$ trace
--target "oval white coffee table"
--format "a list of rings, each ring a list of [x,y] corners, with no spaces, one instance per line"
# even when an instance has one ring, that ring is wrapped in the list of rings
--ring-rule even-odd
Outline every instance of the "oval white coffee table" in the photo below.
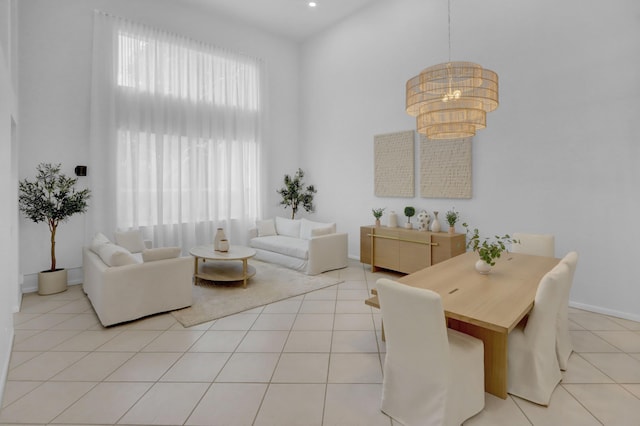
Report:
[[[227,282],[232,281],[243,281],[244,288],[246,288],[247,280],[255,275],[256,271],[254,267],[248,264],[247,260],[256,254],[255,250],[248,247],[231,245],[228,252],[215,251],[211,246],[200,246],[192,248],[189,252],[194,258],[194,281],[197,285],[199,279]],[[202,265],[199,266],[199,259],[203,260]],[[240,261],[243,263],[231,262],[231,261]]]

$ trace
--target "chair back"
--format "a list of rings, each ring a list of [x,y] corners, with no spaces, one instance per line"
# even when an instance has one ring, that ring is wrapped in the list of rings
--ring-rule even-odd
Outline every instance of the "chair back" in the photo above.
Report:
[[[568,278],[565,283],[563,290],[562,298],[558,313],[557,322],[557,335],[556,348],[559,365],[562,370],[566,370],[568,366],[568,360],[573,350],[573,347],[569,331],[568,306],[571,288],[573,284],[574,276],[578,261],[578,253],[573,251],[564,256],[561,262],[567,266],[569,270],[568,274]]]
[[[403,404],[415,411],[419,410],[420,414],[414,412],[411,417],[420,418],[427,418],[435,424],[443,424],[445,417],[446,399],[449,375],[449,346],[444,313],[440,296],[433,291],[415,288],[386,279],[378,279],[377,286],[386,338],[385,378],[383,386],[382,406],[384,411],[385,399],[389,398],[389,404],[393,401],[401,399]]]
[[[521,241],[518,243],[513,243],[510,250],[515,253],[519,253],[550,257],[555,257],[555,239],[554,235],[550,234],[515,233],[511,236],[515,239]]]
[[[562,302],[563,295],[566,284],[569,278],[569,267],[564,263],[560,262],[550,271],[544,275],[539,284],[535,298],[534,306],[529,316],[524,332],[527,338],[536,340],[535,346],[537,351],[545,352],[550,351],[555,355],[556,333],[556,326],[559,309]]]
[[[562,258],[561,262],[566,264],[569,268],[569,280],[572,285],[574,277],[574,276],[577,266],[579,256],[577,252],[576,251],[572,251],[572,252],[567,253],[563,259]]]

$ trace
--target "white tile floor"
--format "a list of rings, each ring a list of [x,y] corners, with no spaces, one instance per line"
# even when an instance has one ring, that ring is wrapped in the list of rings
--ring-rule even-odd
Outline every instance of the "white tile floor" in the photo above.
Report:
[[[0,424],[46,424],[291,425],[396,425],[379,410],[385,344],[380,339],[380,313],[362,303],[381,274],[372,274],[358,262],[350,262],[349,268],[327,274],[346,280],[339,285],[190,328],[184,328],[168,313],[106,329],[101,326],[80,286],[73,286],[63,293],[48,296],[24,295],[21,312],[15,315],[15,339],[0,418]],[[640,323],[571,309],[570,316],[575,352],[547,408],[511,396],[504,400],[486,394],[485,409],[465,425],[640,425]]]

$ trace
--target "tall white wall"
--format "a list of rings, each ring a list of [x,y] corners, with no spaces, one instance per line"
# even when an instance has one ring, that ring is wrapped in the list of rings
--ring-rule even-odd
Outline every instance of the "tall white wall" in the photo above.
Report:
[[[415,121],[404,112],[405,81],[426,67],[447,61],[447,0],[397,0],[376,2],[356,15],[302,45],[301,66],[302,164],[308,170],[309,182],[318,185],[317,216],[334,218],[341,229],[349,232],[349,254],[359,257],[359,226],[372,223],[371,207],[382,207],[401,213],[405,205],[443,213],[454,205],[465,220],[486,236],[518,231],[556,234],[556,256],[575,249],[581,256],[571,296],[573,305],[640,321],[640,292],[636,270],[640,228],[636,223],[640,213],[640,148],[637,122],[640,115],[640,5],[636,0],[597,1],[510,0],[451,0],[451,59],[476,62],[498,73],[500,80],[500,107],[487,117],[488,128],[478,132],[473,142],[473,198],[466,200],[420,198],[416,169],[416,198],[378,198],[373,195],[373,135],[415,129]]]
[[[294,42],[265,33],[223,16],[218,16],[185,3],[166,0],[29,0],[19,4],[20,52],[20,82],[19,89],[21,122],[20,147],[20,178],[32,177],[39,162],[62,163],[64,172],[72,176],[74,166],[87,163],[88,155],[91,55],[94,8],[138,22],[263,59],[267,69],[267,115],[263,153],[265,157],[264,186],[268,216],[277,207],[275,189],[279,182],[281,172],[298,166],[298,105],[299,46]],[[25,276],[24,291],[35,291],[37,272],[49,267],[49,234],[45,224],[34,224],[21,217],[20,269]],[[84,235],[85,216],[77,214],[59,228],[56,247],[59,265],[70,269],[70,281],[76,283],[81,281],[81,246],[90,236]],[[79,186],[86,186],[86,179],[80,177]],[[108,235],[114,230],[104,230]]]
[[[0,197],[3,201],[0,205],[0,268],[2,274],[0,281],[0,400],[2,400],[3,391],[9,364],[13,337],[13,312],[17,311],[20,303],[18,267],[17,197],[17,143],[14,135],[17,130],[17,110],[15,88],[12,83],[14,77],[12,71],[15,60],[14,42],[16,36],[14,15],[15,1],[7,0],[0,0]]]

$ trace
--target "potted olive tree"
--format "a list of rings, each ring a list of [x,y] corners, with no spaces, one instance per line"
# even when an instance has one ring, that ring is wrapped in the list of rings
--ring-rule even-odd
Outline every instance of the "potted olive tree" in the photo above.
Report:
[[[301,203],[305,211],[310,212],[314,211],[313,201],[314,195],[317,191],[313,185],[309,185],[305,187],[303,180],[304,174],[303,170],[299,168],[293,177],[287,174],[284,177],[284,184],[285,186],[276,191],[283,197],[279,205],[284,205],[285,209],[290,206],[292,210],[292,214],[291,218],[294,219]]]
[[[24,215],[35,223],[46,222],[50,232],[50,249],[51,261],[50,268],[39,273],[38,278],[38,293],[43,295],[56,293],[67,290],[67,271],[62,268],[57,268],[55,249],[56,234],[59,224],[63,222],[76,213],[84,213],[87,208],[87,201],[90,197],[90,192],[87,188],[76,192],[75,186],[77,179],[68,177],[62,173],[60,164],[41,163],[36,167],[37,173],[33,181],[26,179],[19,182],[19,209]]]

